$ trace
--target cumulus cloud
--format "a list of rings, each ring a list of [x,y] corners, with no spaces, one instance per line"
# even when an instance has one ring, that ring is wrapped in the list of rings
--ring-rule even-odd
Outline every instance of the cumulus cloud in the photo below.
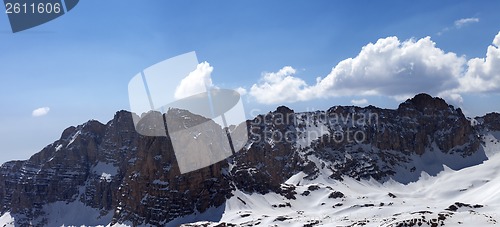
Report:
[[[296,72],[296,70],[289,66],[285,66],[277,72],[273,73],[264,73],[259,84],[253,84],[250,90],[250,95],[256,98],[258,102],[268,104],[284,102],[289,102],[300,101],[309,99],[310,94],[306,94],[309,92],[309,88],[306,83],[306,82],[299,78],[293,76]]]
[[[344,96],[367,96],[380,95],[390,97],[400,101],[422,92],[443,97],[453,103],[458,104],[463,101],[461,94],[469,92],[500,92],[500,33],[494,38],[493,45],[489,46],[485,58],[475,58],[468,60],[463,56],[458,56],[452,52],[446,52],[436,46],[429,36],[418,40],[413,39],[401,41],[396,37],[389,37],[380,39],[375,43],[370,43],[363,47],[357,56],[343,60],[336,65],[325,78],[317,78],[315,84],[308,84],[302,79],[296,76],[296,70],[290,66],[286,66],[274,73],[264,73],[260,81],[251,87],[250,93],[258,102],[268,104],[302,101],[320,98]]]
[[[492,44],[487,48],[486,57],[484,58],[473,58],[468,61],[468,69],[464,77],[460,79],[461,85],[457,92],[500,92],[500,31],[494,39]]]
[[[206,62],[201,62],[203,63],[198,64],[196,69],[183,79],[180,83],[176,88],[174,95],[175,99],[179,99],[207,91],[206,87],[211,87],[213,86],[212,82],[211,75],[213,68],[210,64]]]
[[[497,48],[500,47],[500,31],[495,37],[493,41],[493,46],[494,44]]]
[[[456,28],[460,28],[464,26],[465,25],[473,23],[475,23],[479,22],[479,18],[461,18],[463,19],[456,20],[454,23],[454,24]]]
[[[364,99],[357,99],[351,100],[351,103],[354,105],[359,105],[357,106],[362,105],[366,105],[368,102],[368,100],[363,98]]]
[[[234,90],[237,91],[240,95],[241,96],[246,95],[247,94],[247,90],[246,89],[242,87],[239,87]]]
[[[459,83],[458,76],[463,69],[463,65],[466,61],[464,57],[460,57],[453,53],[447,53],[436,47],[434,42],[428,36],[417,41],[413,39],[401,42],[397,37],[387,37],[364,46],[356,57],[346,59],[337,64],[325,78],[316,78],[316,84],[309,85],[303,80],[294,76],[296,71],[290,66],[285,67],[276,73],[266,73],[259,83],[253,85],[250,94],[263,103],[274,103],[299,101],[317,98],[341,96],[355,96],[384,95],[398,99],[402,99],[420,92],[425,92],[434,94],[457,87]]]
[[[42,108],[38,108],[32,111],[32,116],[35,117],[40,117],[48,114],[50,110],[50,108],[48,107],[40,107]]]

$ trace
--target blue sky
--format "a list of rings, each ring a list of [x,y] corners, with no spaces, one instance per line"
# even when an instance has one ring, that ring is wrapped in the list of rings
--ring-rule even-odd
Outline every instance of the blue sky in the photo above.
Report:
[[[407,95],[421,91],[443,96],[452,103],[458,105],[470,116],[482,115],[488,112],[499,111],[500,74],[493,42],[500,29],[499,1],[232,1],[160,1],[84,0],[64,16],[32,29],[12,34],[6,14],[0,15],[0,99],[2,107],[0,114],[0,162],[15,159],[25,159],[57,139],[66,127],[83,123],[90,119],[97,119],[104,123],[111,119],[117,110],[129,109],[127,89],[128,82],[136,73],[160,61],[191,51],[196,51],[199,61],[206,61],[213,67],[212,80],[216,86],[226,88],[243,88],[248,92],[244,97],[246,110],[258,109],[262,112],[272,111],[279,105],[284,104],[298,111],[325,109],[334,105],[370,104],[386,108],[395,108]],[[412,78],[407,80],[378,71],[368,78],[362,73],[343,74],[332,70],[351,69],[364,65],[364,73],[379,69],[370,63],[370,58],[381,59],[382,68],[396,70]],[[488,48],[492,49],[490,53],[492,65],[469,64],[469,59],[485,58]],[[47,114],[35,117],[32,111],[44,107],[50,108]],[[278,87],[293,91],[294,95],[279,93]],[[435,60],[424,59],[427,53],[435,53]],[[467,83],[478,76],[481,80],[472,86]],[[388,56],[383,54],[384,45],[389,49]],[[325,79],[319,84],[317,78]]]

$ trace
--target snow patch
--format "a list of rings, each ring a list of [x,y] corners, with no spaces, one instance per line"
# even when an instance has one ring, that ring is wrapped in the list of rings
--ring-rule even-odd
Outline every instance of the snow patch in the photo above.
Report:
[[[111,182],[112,178],[111,174],[105,173],[103,172],[100,177],[101,181]]]
[[[58,202],[47,204],[42,207],[42,211],[47,214],[31,221],[32,224],[37,226],[43,224],[45,226],[104,226],[111,222],[113,214],[113,212],[96,209],[88,206],[79,201],[69,202],[58,201]],[[15,226],[19,225],[15,221],[16,218],[25,218],[27,217],[13,215],[9,212],[5,212],[0,218],[0,226]]]
[[[117,167],[110,163],[98,162],[92,169],[91,173],[92,172],[97,175],[100,176],[100,180],[102,181],[111,182],[112,178],[118,173],[118,167]]]
[[[1,217],[0,215],[0,226],[15,226],[15,221],[14,217],[11,216],[10,212],[8,212],[4,213]]]
[[[78,137],[81,133],[81,130],[80,130],[76,132],[72,137],[70,141],[67,145],[66,147],[69,147]]]

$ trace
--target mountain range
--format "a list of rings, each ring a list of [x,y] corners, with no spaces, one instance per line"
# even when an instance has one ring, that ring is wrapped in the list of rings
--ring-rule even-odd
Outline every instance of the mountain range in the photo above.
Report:
[[[481,117],[467,118],[460,109],[446,103],[443,99],[425,94],[419,94],[403,103],[396,109],[383,109],[375,107],[335,106],[323,111],[296,112],[284,106],[231,127],[229,131],[247,130],[249,137],[243,148],[230,157],[207,167],[184,174],[180,173],[170,137],[150,137],[137,134],[133,119],[134,114],[127,111],[118,111],[112,120],[105,124],[92,120],[78,126],[65,129],[60,138],[27,160],[6,162],[0,166],[0,226],[259,226],[436,226],[465,224],[495,225],[500,219],[500,193],[498,189],[500,182],[500,113],[490,113]],[[207,121],[201,117],[183,110],[169,110],[169,117],[178,118],[177,122],[188,122]]]

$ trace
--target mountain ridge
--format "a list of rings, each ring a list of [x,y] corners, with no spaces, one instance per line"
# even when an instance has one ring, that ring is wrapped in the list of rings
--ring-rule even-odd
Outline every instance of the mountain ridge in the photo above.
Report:
[[[0,166],[0,213],[15,216],[15,224],[41,226],[55,223],[47,206],[59,202],[70,204],[80,203],[95,210],[95,224],[108,225],[127,223],[131,225],[166,225],[171,221],[183,216],[199,213],[222,206],[238,192],[265,194],[276,193],[291,200],[297,197],[296,186],[285,182],[295,175],[303,172],[305,180],[313,180],[326,173],[330,179],[342,181],[346,178],[361,179],[374,179],[380,182],[394,180],[404,183],[416,182],[423,171],[435,176],[444,170],[443,163],[456,170],[480,164],[487,159],[482,144],[485,130],[500,130],[500,114],[492,113],[469,120],[464,115],[460,109],[449,105],[442,99],[420,94],[400,104],[396,110],[375,107],[335,106],[325,111],[296,113],[288,107],[280,106],[276,110],[247,121],[242,125],[248,129],[250,137],[245,147],[230,158],[205,168],[181,175],[177,165],[171,142],[169,137],[145,137],[136,133],[131,113],[127,111],[118,111],[112,120],[105,124],[92,120],[76,127],[72,126],[64,130],[60,139],[47,146],[27,160],[6,162]],[[62,223],[76,225],[87,224],[83,223]],[[369,117],[376,116],[376,121]]]

